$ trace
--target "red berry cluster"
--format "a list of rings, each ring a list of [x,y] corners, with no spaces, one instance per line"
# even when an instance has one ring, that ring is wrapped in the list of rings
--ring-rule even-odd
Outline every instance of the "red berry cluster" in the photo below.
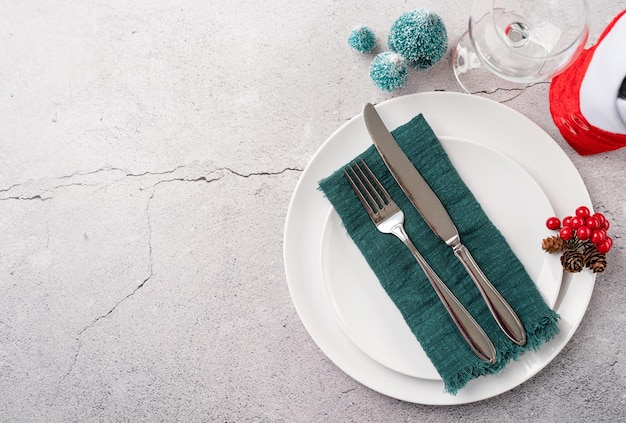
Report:
[[[568,216],[563,218],[562,222],[556,217],[551,217],[547,219],[546,224],[547,228],[553,230],[559,230],[559,236],[566,241],[587,241],[592,243],[600,253],[605,254],[610,250],[613,244],[613,239],[607,235],[610,224],[603,214],[599,213],[591,214],[589,208],[585,206],[581,206],[576,209],[574,216]]]

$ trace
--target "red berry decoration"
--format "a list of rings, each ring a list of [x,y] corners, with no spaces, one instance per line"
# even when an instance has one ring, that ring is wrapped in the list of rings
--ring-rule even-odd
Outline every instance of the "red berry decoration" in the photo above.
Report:
[[[588,207],[584,206],[581,206],[577,208],[575,213],[577,217],[586,218],[590,216],[590,211]]]
[[[596,217],[592,216],[590,217],[588,217],[585,221],[585,226],[588,226],[590,229],[595,230],[600,228],[600,223],[598,219]]]
[[[603,272],[606,266],[606,254],[612,249],[613,239],[606,234],[611,224],[602,213],[592,213],[589,207],[582,205],[575,209],[575,214],[566,216],[561,220],[555,216],[549,217],[545,223],[546,227],[551,230],[558,231],[558,235],[549,237],[543,240],[542,249],[549,253],[561,253],[561,263],[565,272],[579,272],[585,267],[594,273]]]
[[[576,236],[581,240],[589,240],[592,234],[592,230],[589,227],[585,226],[580,226],[576,231]]]
[[[556,217],[551,217],[547,219],[546,224],[547,228],[551,230],[556,230],[561,228],[561,224],[560,220]]]
[[[574,231],[572,227],[568,226],[563,226],[565,227],[562,227],[559,233],[559,235],[562,239],[566,240],[570,240],[572,239],[574,235]]]
[[[570,225],[573,229],[577,229],[584,225],[585,222],[584,219],[578,216],[574,216],[570,221]]]
[[[566,216],[563,220],[562,222],[563,226],[570,226],[571,224],[571,222],[572,216]]]
[[[603,242],[606,238],[606,233],[607,232],[602,229],[597,229],[592,231],[591,237],[590,239],[593,244],[597,245]]]
[[[592,215],[592,217],[595,217],[599,222],[601,226],[606,220],[605,216],[601,213],[597,212]]]
[[[609,252],[611,248],[611,243],[606,240],[596,246],[596,248],[600,253],[605,254]]]

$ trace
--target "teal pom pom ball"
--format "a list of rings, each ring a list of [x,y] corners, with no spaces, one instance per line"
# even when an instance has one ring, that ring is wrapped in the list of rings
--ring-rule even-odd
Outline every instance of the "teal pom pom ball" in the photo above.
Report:
[[[384,52],[377,55],[374,59],[370,67],[370,77],[376,85],[381,89],[390,92],[404,87],[407,79],[407,64],[405,59],[398,54],[393,52]]]
[[[353,29],[350,33],[348,40],[350,47],[362,53],[367,53],[371,52],[374,47],[376,42],[376,38],[374,32],[369,28],[364,26],[360,26]]]
[[[404,57],[412,67],[422,70],[429,68],[443,58],[447,49],[448,40],[446,28],[440,16],[427,9],[421,8],[402,14],[393,24],[388,37],[389,48]]]

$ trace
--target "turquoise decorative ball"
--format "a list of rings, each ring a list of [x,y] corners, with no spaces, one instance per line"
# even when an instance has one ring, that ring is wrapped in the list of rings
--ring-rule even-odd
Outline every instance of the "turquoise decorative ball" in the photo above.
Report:
[[[392,25],[388,38],[388,42],[390,50],[399,54],[407,60],[409,65],[420,70],[427,69],[442,59],[446,52],[448,44],[447,30],[440,16],[423,7],[403,14]]]
[[[370,66],[370,77],[376,85],[381,89],[390,92],[404,87],[407,79],[408,70],[406,60],[398,54],[393,52],[383,52],[376,56]]]
[[[362,53],[367,53],[371,52],[374,47],[376,42],[376,38],[374,32],[369,28],[364,26],[360,26],[353,29],[350,33],[348,40],[350,47]]]

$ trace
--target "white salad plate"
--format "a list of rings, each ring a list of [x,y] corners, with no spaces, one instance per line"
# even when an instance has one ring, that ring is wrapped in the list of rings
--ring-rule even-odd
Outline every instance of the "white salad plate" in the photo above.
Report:
[[[285,225],[284,258],[287,280],[294,305],[306,329],[323,352],[341,369],[360,383],[390,397],[421,404],[442,405],[468,403],[493,397],[514,388],[532,377],[552,361],[569,341],[583,318],[593,290],[595,275],[588,271],[564,275],[556,258],[540,251],[540,242],[549,232],[542,227],[548,215],[566,216],[582,205],[592,206],[589,195],[579,173],[564,152],[549,135],[527,118],[506,106],[475,96],[457,93],[433,92],[400,97],[378,104],[377,110],[391,131],[422,112],[462,177],[489,217],[502,232],[546,300],[560,314],[559,335],[536,351],[526,353],[501,373],[472,380],[455,395],[445,393],[443,383],[371,272],[358,250],[347,236],[337,215],[318,188],[319,182],[369,147],[371,142],[361,115],[357,115],[332,134],[310,161],[298,182],[290,203]]]

